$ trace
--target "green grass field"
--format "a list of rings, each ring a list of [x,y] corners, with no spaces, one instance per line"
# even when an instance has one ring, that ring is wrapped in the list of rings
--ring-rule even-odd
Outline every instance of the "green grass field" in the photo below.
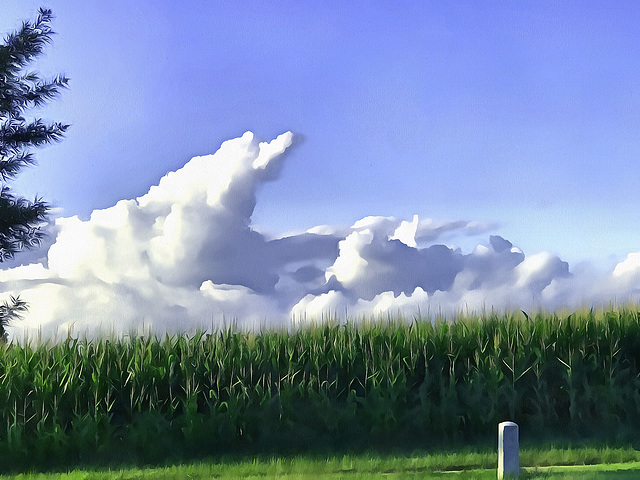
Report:
[[[380,471],[364,471],[336,469],[329,469],[321,465],[310,465],[311,468],[273,468],[266,471],[254,465],[235,465],[229,466],[200,464],[166,468],[133,469],[106,471],[76,470],[66,473],[42,474],[22,474],[15,476],[2,476],[1,479],[65,480],[130,480],[139,479],[162,480],[203,479],[222,478],[231,480],[238,479],[291,479],[326,480],[347,479],[351,480],[370,479],[383,479],[387,480],[404,479],[454,478],[461,480],[487,480],[496,478],[496,469],[474,469],[450,471],[434,471],[428,472],[408,468]],[[640,463],[624,464],[547,468],[543,469],[524,468],[519,479],[583,479],[587,480],[606,479],[618,480],[639,478],[640,474]]]
[[[393,480],[398,479],[453,478],[461,480],[482,479],[495,479],[497,454],[490,452],[479,452],[470,451],[436,454],[419,454],[404,456],[348,455],[324,458],[305,457],[207,461],[164,467],[97,469],[77,469],[67,472],[45,473],[28,473],[11,476],[0,476],[0,480],[9,479],[58,480],[131,480],[137,479],[168,480],[186,479],[190,480],[219,478],[230,479],[307,479],[311,480],[336,479],[378,479]],[[598,449],[583,447],[572,449],[522,449],[521,454],[521,479],[611,479],[620,480],[640,477],[640,461],[631,459],[640,458],[640,452],[632,449]]]

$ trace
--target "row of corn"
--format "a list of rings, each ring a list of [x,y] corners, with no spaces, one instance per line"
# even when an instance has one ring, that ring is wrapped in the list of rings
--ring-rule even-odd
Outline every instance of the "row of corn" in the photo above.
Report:
[[[621,442],[640,427],[640,312],[628,309],[528,316],[524,313],[460,317],[453,321],[394,318],[339,324],[331,322],[292,331],[241,332],[228,329],[208,334],[114,338],[89,341],[73,339],[57,344],[26,345],[10,344],[0,349],[0,465],[19,468],[29,465],[49,466],[106,460],[159,461],[165,458],[241,452],[288,452],[393,447],[410,449],[473,441],[492,445],[497,423],[508,419],[517,422],[526,438],[547,441],[562,436]]]

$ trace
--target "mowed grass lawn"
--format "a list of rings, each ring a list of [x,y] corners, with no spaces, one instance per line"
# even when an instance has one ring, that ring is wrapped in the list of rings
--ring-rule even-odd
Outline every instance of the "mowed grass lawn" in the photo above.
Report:
[[[425,454],[406,456],[346,455],[341,457],[319,458],[299,457],[285,458],[205,461],[164,467],[131,468],[77,469],[67,472],[43,473],[23,473],[15,475],[1,475],[0,479],[67,480],[123,480],[146,479],[156,480],[237,479],[283,479],[325,480],[346,479],[350,480],[367,479],[433,479],[480,480],[495,480],[497,455],[493,453],[460,452],[448,454]],[[520,479],[580,479],[593,480],[597,479],[618,480],[640,478],[640,461],[628,461],[640,453],[632,449],[608,449],[578,448],[567,450],[534,450],[521,452],[521,463],[534,466],[522,466]],[[624,460],[620,462],[580,465],[580,462],[608,461],[613,459]]]
[[[403,469],[377,472],[373,471],[339,470],[331,471],[321,466],[317,470],[300,468],[292,469],[285,468],[266,472],[252,466],[231,466],[198,464],[165,468],[132,469],[99,471],[85,470],[75,470],[67,473],[33,474],[21,474],[14,476],[2,476],[1,479],[65,480],[133,480],[138,479],[165,480],[238,479],[268,479],[335,480],[339,479],[354,480],[439,479],[474,480],[496,480],[496,469],[474,469],[450,471],[418,471],[410,469]],[[596,465],[589,466],[534,468],[523,468],[519,480],[535,479],[558,480],[578,479],[591,480],[628,480],[640,478],[640,463],[628,464]]]

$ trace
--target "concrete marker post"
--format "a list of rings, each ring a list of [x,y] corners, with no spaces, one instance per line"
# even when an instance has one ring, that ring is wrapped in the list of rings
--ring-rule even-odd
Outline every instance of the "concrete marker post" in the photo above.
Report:
[[[497,476],[498,480],[502,480],[506,478],[518,478],[519,474],[519,428],[517,424],[513,422],[503,422],[498,425],[498,463]]]

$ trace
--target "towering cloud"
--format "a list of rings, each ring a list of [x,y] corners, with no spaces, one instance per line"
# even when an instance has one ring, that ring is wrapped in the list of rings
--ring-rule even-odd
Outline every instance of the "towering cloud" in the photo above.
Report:
[[[13,337],[38,336],[64,338],[68,335],[118,334],[150,330],[157,333],[214,328],[230,321],[240,326],[284,326],[329,314],[366,315],[400,311],[409,315],[486,308],[560,307],[605,300],[607,295],[620,298],[637,293],[640,286],[640,253],[633,253],[608,276],[598,281],[571,273],[567,263],[547,252],[527,256],[501,236],[492,236],[469,253],[436,242],[445,234],[450,237],[483,234],[493,227],[474,222],[420,220],[416,214],[411,221],[387,217],[366,217],[350,227],[317,227],[297,235],[271,240],[251,228],[251,217],[256,204],[256,192],[262,183],[276,179],[284,154],[294,141],[290,131],[269,142],[260,142],[248,131],[242,137],[225,142],[215,154],[193,158],[182,168],[163,177],[148,193],[136,199],[120,201],[110,208],[94,211],[86,222],[77,217],[59,218],[52,227],[51,243],[46,254],[37,262],[0,271],[1,290],[22,296],[32,306],[27,317],[10,330]]]

